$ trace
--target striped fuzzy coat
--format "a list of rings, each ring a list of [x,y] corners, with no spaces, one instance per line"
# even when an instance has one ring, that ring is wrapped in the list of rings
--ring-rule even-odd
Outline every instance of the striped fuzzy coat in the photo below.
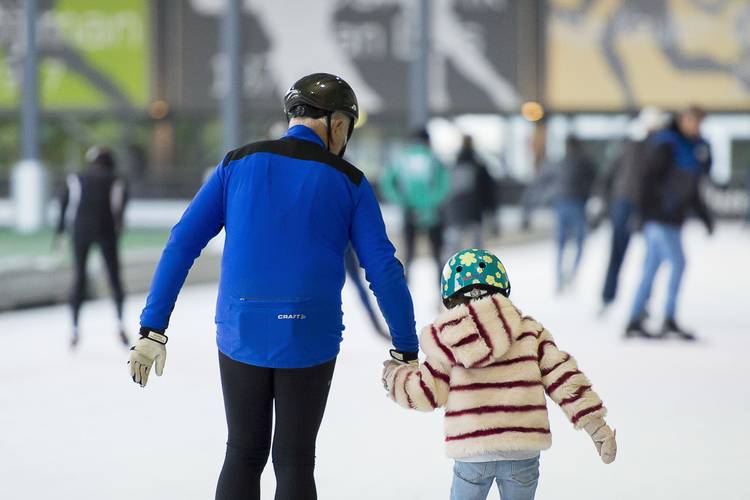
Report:
[[[427,412],[445,405],[445,438],[448,457],[465,458],[473,455],[512,450],[544,450],[552,445],[546,406],[545,393],[560,406],[576,428],[584,428],[589,421],[605,417],[606,411],[599,397],[591,388],[591,383],[578,368],[575,360],[568,354],[559,350],[548,331],[531,317],[525,316],[504,296],[496,294],[446,311],[439,316],[435,323],[424,328],[419,341],[427,360],[421,365],[399,365],[387,368],[384,378],[391,398],[403,407]]]

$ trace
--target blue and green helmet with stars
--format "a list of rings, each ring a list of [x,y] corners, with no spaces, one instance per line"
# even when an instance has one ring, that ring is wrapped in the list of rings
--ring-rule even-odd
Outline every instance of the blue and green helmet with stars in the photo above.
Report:
[[[444,300],[465,289],[478,285],[486,285],[494,288],[507,297],[510,292],[510,283],[504,266],[498,257],[489,251],[482,249],[464,249],[453,255],[446,264],[443,270],[441,280],[441,293]]]

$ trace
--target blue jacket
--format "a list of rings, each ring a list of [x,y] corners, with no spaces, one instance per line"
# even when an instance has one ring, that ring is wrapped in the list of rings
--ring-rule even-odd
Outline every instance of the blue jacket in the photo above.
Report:
[[[308,127],[295,126],[281,139],[250,144],[229,153],[204,184],[172,231],[155,272],[149,296],[141,316],[141,325],[155,330],[165,330],[179,291],[194,260],[208,242],[223,228],[226,234],[216,312],[217,341],[220,351],[235,360],[258,366],[278,368],[299,368],[317,365],[337,357],[343,331],[341,301],[341,291],[345,281],[344,254],[350,242],[357,254],[389,327],[396,350],[414,352],[418,350],[412,300],[406,285],[403,269],[387,236],[380,209],[372,188],[363,174],[349,163],[327,151],[319,137]]]
[[[707,227],[712,227],[713,219],[699,189],[701,181],[711,168],[711,156],[709,144],[703,138],[691,139],[682,134],[673,126],[655,134],[648,139],[646,165],[642,181],[642,195],[640,201],[640,210],[644,221],[654,221],[680,227],[688,216],[694,212],[703,220]]]

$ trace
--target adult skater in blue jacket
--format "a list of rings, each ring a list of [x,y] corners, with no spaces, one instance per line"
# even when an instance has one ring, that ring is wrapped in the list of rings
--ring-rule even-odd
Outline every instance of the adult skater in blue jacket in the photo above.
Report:
[[[166,357],[166,328],[178,294],[191,265],[211,238],[224,228],[225,240],[216,314],[219,361],[228,428],[227,453],[216,491],[216,499],[260,499],[260,476],[272,447],[277,500],[305,500],[317,498],[313,474],[316,438],[326,404],[342,333],[341,290],[345,280],[344,255],[351,241],[388,324],[394,345],[393,357],[401,361],[415,360],[418,349],[412,301],[405,280],[403,267],[395,257],[374,192],[364,175],[342,157],[359,111],[356,97],[349,84],[334,75],[319,73],[303,77],[290,88],[284,102],[290,129],[280,140],[253,143],[228,153],[205,183],[173,229],[157,267],[141,320],[141,337],[131,351],[130,369],[133,380],[144,387],[154,362],[157,375],[162,374]],[[272,406],[276,408],[272,442]]]

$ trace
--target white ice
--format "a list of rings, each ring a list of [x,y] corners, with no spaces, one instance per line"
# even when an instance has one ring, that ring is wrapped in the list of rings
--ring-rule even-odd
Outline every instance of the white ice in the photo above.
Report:
[[[748,272],[750,231],[728,223],[710,240],[700,226],[690,224],[685,234],[688,264],[678,316],[701,336],[698,343],[627,341],[622,338],[623,325],[640,273],[644,244],[637,238],[627,258],[617,305],[603,320],[595,317],[609,239],[608,229],[597,232],[589,240],[577,286],[559,298],[553,292],[554,250],[551,241],[495,249],[508,266],[516,305],[548,326],[560,347],[574,354],[609,408],[609,423],[617,429],[619,453],[614,465],[602,465],[586,433],[574,430],[550,401],[553,447],[542,454],[538,499],[701,499],[748,500],[750,483],[743,475],[750,469],[750,368],[745,364],[750,343]],[[82,311],[82,342],[77,353],[68,352],[68,311],[62,306],[3,314],[0,322],[0,499],[211,500],[224,454],[225,428],[212,323],[216,286],[185,288],[172,317],[168,358],[163,378],[153,376],[144,390],[133,384],[126,373],[126,350],[117,344],[111,305],[106,301],[93,302]],[[316,477],[321,500],[448,499],[452,463],[442,455],[442,413],[424,414],[402,410],[384,397],[379,374],[388,346],[373,334],[352,287],[344,291],[346,334],[318,444]],[[432,318],[437,307],[434,272],[427,258],[415,263],[413,291],[420,326]],[[134,333],[144,296],[131,296],[127,305],[127,322]],[[660,276],[650,311],[658,319],[663,304],[664,276]],[[263,478],[263,498],[272,499],[274,481],[270,462]]]

